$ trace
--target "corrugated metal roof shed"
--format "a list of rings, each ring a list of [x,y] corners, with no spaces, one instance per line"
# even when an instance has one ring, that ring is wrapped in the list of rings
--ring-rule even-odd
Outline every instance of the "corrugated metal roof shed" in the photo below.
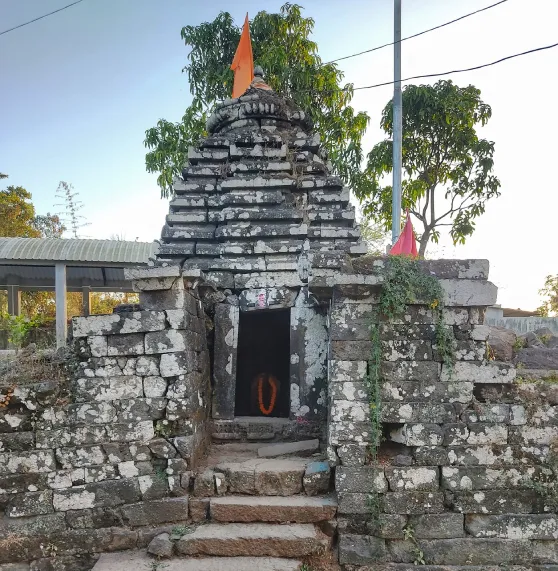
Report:
[[[153,257],[157,247],[156,243],[107,240],[48,238],[0,238],[0,263],[22,263],[35,261],[77,263],[84,265],[88,263],[129,265],[146,264],[151,256]]]

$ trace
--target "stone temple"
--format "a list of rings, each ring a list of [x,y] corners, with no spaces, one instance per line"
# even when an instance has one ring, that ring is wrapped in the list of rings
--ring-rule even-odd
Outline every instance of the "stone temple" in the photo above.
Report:
[[[417,299],[397,322],[381,323],[380,399],[371,408],[368,379],[373,344],[369,330],[383,286],[385,259],[367,256],[343,182],[332,174],[325,154],[306,114],[268,88],[259,72],[244,96],[219,103],[207,124],[208,136],[193,149],[177,181],[154,264],[127,271],[141,300],[137,310],[73,319],[72,369],[68,383],[22,383],[0,393],[0,571],[110,571],[159,564],[149,555],[168,559],[169,571],[409,570],[418,562],[432,571],[491,571],[503,565],[512,571],[553,571],[558,563],[558,530],[553,473],[558,440],[557,397],[550,376],[519,373],[511,364],[491,360],[483,312],[496,301],[496,287],[488,281],[487,260],[421,261],[423,271],[437,277],[445,293],[444,323],[455,347],[456,362],[450,372],[442,365],[432,308]],[[372,436],[371,411],[380,415],[382,438],[378,461],[370,455]]]

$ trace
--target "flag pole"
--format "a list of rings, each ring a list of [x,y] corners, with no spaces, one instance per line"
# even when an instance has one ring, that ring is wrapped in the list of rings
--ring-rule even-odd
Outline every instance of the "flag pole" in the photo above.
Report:
[[[400,234],[401,222],[401,198],[402,190],[401,186],[402,174],[402,103],[401,80],[401,0],[394,0],[394,85],[393,108],[393,174],[392,197],[392,244],[395,244]]]

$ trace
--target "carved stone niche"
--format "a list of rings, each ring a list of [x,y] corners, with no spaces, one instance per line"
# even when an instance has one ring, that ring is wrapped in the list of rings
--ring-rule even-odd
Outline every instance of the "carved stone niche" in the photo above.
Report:
[[[216,305],[213,368],[214,387],[212,413],[213,419],[230,419],[247,416],[265,416],[295,419],[300,417],[310,420],[326,419],[326,391],[328,338],[326,324],[326,310],[313,301],[305,287],[296,289],[276,288],[244,290],[239,294],[239,305],[221,303]],[[276,386],[273,410],[268,414],[262,413],[259,405],[257,379],[261,374],[272,375]],[[263,381],[262,400],[265,409],[269,409],[273,396],[270,384]]]

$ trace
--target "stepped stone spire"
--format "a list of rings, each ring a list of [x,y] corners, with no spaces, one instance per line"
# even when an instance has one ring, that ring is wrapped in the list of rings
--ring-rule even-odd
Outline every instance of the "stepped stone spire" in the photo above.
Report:
[[[344,255],[359,255],[365,252],[355,220],[354,208],[349,204],[349,191],[338,177],[331,175],[331,168],[317,134],[312,132],[311,119],[290,100],[277,94],[265,83],[261,68],[256,67],[254,80],[244,95],[218,103],[207,122],[208,137],[200,141],[197,147],[189,149],[188,162],[173,186],[175,195],[162,234],[162,242],[158,255],[159,263],[181,264],[202,270],[221,287],[230,288],[258,287],[259,283],[305,282],[310,257],[319,252],[338,252]]]

